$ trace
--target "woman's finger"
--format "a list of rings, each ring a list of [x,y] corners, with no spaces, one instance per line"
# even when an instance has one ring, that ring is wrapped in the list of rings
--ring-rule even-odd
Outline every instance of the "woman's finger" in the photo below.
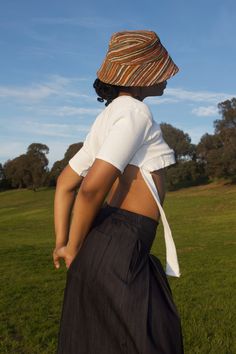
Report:
[[[60,258],[57,253],[57,250],[54,250],[53,253],[53,258],[54,266],[58,269],[60,266],[59,258]]]
[[[64,259],[67,270],[68,269],[73,260],[73,259],[75,256],[74,254],[72,257],[72,255],[68,253],[66,246],[62,246],[64,247],[56,248],[54,249],[53,256],[54,264],[57,269],[58,267],[59,269],[60,265],[59,259],[62,258]]]
[[[66,264],[67,270],[69,268],[73,260],[73,258],[69,257],[71,258],[66,258],[66,259],[65,262],[66,260]]]

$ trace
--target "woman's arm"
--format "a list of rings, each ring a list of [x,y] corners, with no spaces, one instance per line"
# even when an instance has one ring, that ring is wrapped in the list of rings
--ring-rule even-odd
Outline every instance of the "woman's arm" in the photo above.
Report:
[[[76,194],[76,190],[80,185],[83,179],[84,178],[74,172],[70,165],[67,165],[65,169],[61,173],[58,178],[56,188],[54,200],[54,220],[55,236],[56,238],[55,243],[56,247],[60,247],[66,245],[68,241],[69,230],[70,224],[70,217]]]
[[[107,194],[111,188],[115,180],[120,174],[120,170],[109,163],[99,159],[95,159],[95,161],[85,177],[75,176],[75,173],[68,165],[65,172],[58,181],[57,189],[55,199],[55,219],[56,241],[56,246],[53,252],[53,257],[55,268],[60,268],[59,258],[63,258],[68,269],[79,250],[85,238],[91,227],[93,220],[101,207]],[[80,188],[75,198],[75,187],[80,183]],[[73,214],[71,224],[70,221],[70,216],[73,205]]]
[[[67,251],[74,256],[79,250],[89,230],[95,217],[102,205],[106,196],[116,179],[120,174],[120,170],[108,162],[98,159],[96,159],[83,181],[80,187],[74,203],[73,215],[69,233],[69,240],[67,246]]]

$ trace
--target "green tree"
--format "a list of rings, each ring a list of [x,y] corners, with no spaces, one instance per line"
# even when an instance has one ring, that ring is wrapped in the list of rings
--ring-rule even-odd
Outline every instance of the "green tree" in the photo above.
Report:
[[[49,149],[46,145],[37,143],[32,143],[28,148],[26,154],[23,154],[11,160],[6,161],[3,167],[4,174],[6,178],[8,185],[14,188],[31,188],[34,190],[44,185],[45,185],[45,180],[47,176],[48,170],[47,166],[48,164],[48,160],[45,154],[49,153]]]
[[[3,165],[0,162],[0,190],[4,190],[10,188],[10,184],[7,181]]]
[[[168,190],[175,190],[181,188],[188,187],[201,184],[206,183],[208,180],[207,176],[205,172],[205,167],[203,163],[192,160],[177,162],[177,164],[168,168],[166,173],[167,175],[167,186]]]
[[[22,188],[27,187],[30,183],[31,185],[32,178],[30,170],[30,165],[26,154],[23,154],[11,160],[7,160],[3,166],[5,176],[9,186],[13,187],[14,188]]]
[[[219,111],[222,117],[222,118],[214,121],[214,126],[215,130],[213,135],[207,134],[203,135],[197,147],[197,154],[199,159],[205,164],[206,172],[210,178],[228,178],[235,182],[236,179],[236,98],[231,99],[218,104]]]
[[[222,116],[222,120],[215,120],[214,124],[215,130],[215,134],[218,136],[222,143],[223,147],[221,154],[222,164],[222,170],[221,177],[228,177],[232,179],[232,180],[236,180],[236,98],[232,98],[231,100],[227,100],[218,104],[219,111]]]
[[[56,181],[58,177],[62,171],[67,165],[70,159],[80,150],[83,145],[83,142],[78,142],[80,143],[75,143],[70,145],[64,155],[64,158],[61,160],[56,161],[53,165],[49,174],[49,184],[50,186],[54,186],[56,185]]]
[[[78,142],[80,143],[75,143],[70,145],[65,153],[63,160],[66,166],[67,163],[68,165],[69,160],[82,148],[83,144],[83,142]]]
[[[187,132],[186,134],[181,130],[172,126],[172,125],[165,123],[161,123],[160,125],[163,136],[164,139],[167,143],[175,152],[175,157],[177,161],[185,160],[187,159],[191,159],[195,156],[195,152],[196,146],[193,144],[191,144],[191,139]]]
[[[197,160],[196,145],[192,144],[190,136],[186,133],[181,130],[176,128],[169,124],[165,123],[161,123],[160,127],[162,131],[164,139],[170,147],[174,150],[175,154],[176,164],[168,167],[166,171],[167,179],[167,189],[172,190],[199,184],[204,182],[207,180],[205,172],[204,163]]]
[[[201,138],[199,143],[197,147],[197,154],[200,161],[205,165],[205,169],[207,176],[211,179],[212,179],[217,176],[221,176],[222,166],[222,157],[223,145],[221,141],[217,135],[213,135],[206,133]]]
[[[49,171],[47,165],[48,167],[48,160],[46,156],[49,152],[49,148],[45,144],[37,143],[33,143],[28,147],[26,155],[30,166],[31,180],[27,186],[28,187],[33,189],[34,190],[46,184],[47,175]]]

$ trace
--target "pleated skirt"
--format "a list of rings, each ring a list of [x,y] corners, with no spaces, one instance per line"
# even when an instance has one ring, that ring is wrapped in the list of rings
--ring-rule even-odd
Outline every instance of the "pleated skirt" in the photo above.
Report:
[[[57,354],[184,354],[180,315],[173,300],[172,293],[168,280],[160,260],[155,256],[149,253],[157,230],[158,222],[149,217],[126,210],[111,206],[105,203],[98,213],[78,253],[67,270],[62,309],[58,335]]]

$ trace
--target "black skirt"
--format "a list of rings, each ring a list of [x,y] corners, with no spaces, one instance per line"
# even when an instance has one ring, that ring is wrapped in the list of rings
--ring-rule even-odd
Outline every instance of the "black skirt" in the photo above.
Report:
[[[85,239],[82,246],[67,271],[67,275],[58,338],[57,354],[178,354],[184,353],[180,316],[174,303],[171,290],[165,272],[159,259],[150,253],[151,246],[155,237],[158,223],[151,218],[129,211],[115,207],[111,207],[106,202],[97,215],[88,234]]]

